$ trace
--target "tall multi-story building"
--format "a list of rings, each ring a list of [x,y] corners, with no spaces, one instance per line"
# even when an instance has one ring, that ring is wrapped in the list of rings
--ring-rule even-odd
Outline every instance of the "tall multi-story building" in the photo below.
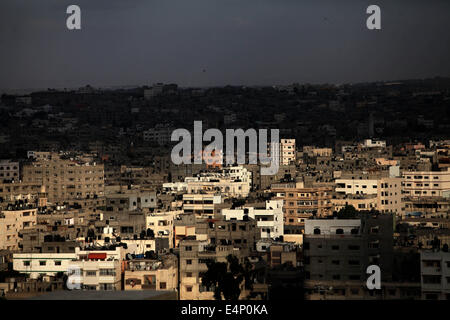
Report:
[[[112,291],[117,290],[121,290],[121,261],[119,260],[107,259],[106,253],[99,253],[95,254],[91,254],[87,259],[80,259],[76,261],[72,261],[68,264],[71,271],[80,272],[79,284],[81,290]]]
[[[20,174],[19,169],[19,163],[18,161],[6,160],[0,160],[0,183],[6,180],[7,181],[19,181],[20,177],[19,174]]]
[[[439,171],[403,172],[404,183],[403,188],[404,196],[419,197],[419,196],[426,197],[440,197],[444,196],[449,197],[450,195],[450,168],[446,171]]]
[[[442,251],[433,251],[420,251],[421,269],[421,277],[422,299],[427,300],[450,300],[450,253]]]
[[[50,159],[45,159],[34,161],[23,166],[23,181],[30,183],[37,183],[45,186],[47,193],[49,202],[62,202],[71,199],[81,199],[101,197],[104,195],[104,164],[84,162],[73,158],[66,159],[61,157],[56,153],[52,153]]]
[[[378,265],[381,270],[381,282],[390,281],[392,277],[393,259],[393,215],[381,215],[364,215],[356,219],[310,219],[306,221],[303,247],[304,251],[305,277],[305,287],[310,294],[314,294],[316,287],[333,287],[341,299],[348,295],[347,290],[358,290],[352,293],[360,296],[361,290],[365,290],[365,284],[367,276],[366,270],[369,265]]]
[[[180,299],[185,300],[213,299],[214,288],[207,288],[202,285],[202,274],[208,270],[207,265],[207,261],[226,262],[227,255],[235,255],[241,264],[252,252],[256,252],[256,244],[260,237],[260,230],[256,227],[256,220],[250,219],[247,221],[227,221],[215,219],[208,219],[196,224],[195,235],[186,237],[179,242],[180,254]]]
[[[296,157],[296,140],[294,139],[281,139],[280,142],[280,164],[283,165],[288,165],[292,163],[295,163]]]
[[[402,183],[403,179],[398,177],[381,177],[376,179],[336,179],[335,183],[336,185],[335,191],[337,197],[331,201],[336,203],[338,208],[347,205],[352,205],[359,210],[367,210],[376,209],[382,212],[390,212],[399,215],[401,215],[403,211],[402,192]]]
[[[220,195],[210,194],[198,194],[183,194],[183,213],[194,213],[197,217],[212,218],[217,211],[217,207],[222,203],[222,198]]]
[[[304,188],[303,183],[289,183],[287,184],[278,184],[272,185],[271,191],[276,194],[274,199],[279,199],[283,200],[283,208],[285,225],[292,225],[303,226],[305,219],[314,215],[321,216],[327,216],[332,214],[331,193],[332,189],[327,187],[315,188]]]
[[[32,228],[37,224],[37,208],[31,205],[25,204],[16,204],[14,205],[10,205],[4,210],[0,212],[0,249],[4,249],[12,251],[18,251],[20,247],[20,241],[19,234],[21,230]]]

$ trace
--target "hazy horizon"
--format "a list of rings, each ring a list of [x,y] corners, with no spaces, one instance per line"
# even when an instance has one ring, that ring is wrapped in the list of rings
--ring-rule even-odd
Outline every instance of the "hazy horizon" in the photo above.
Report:
[[[417,0],[375,1],[381,8],[382,30],[370,30],[366,29],[366,8],[373,3],[365,0],[321,1],[267,0],[229,1],[211,0],[174,0],[94,1],[43,0],[36,2],[21,0],[3,0],[0,4],[0,38],[3,43],[0,53],[0,87],[4,91],[55,88],[77,88],[89,84],[95,87],[140,86],[161,82],[176,83],[182,87],[214,87],[230,85],[259,86],[285,85],[293,83],[332,84],[396,81],[450,76],[450,35],[447,31],[450,8],[450,1],[440,0],[421,1]],[[81,7],[81,30],[71,31],[66,28],[66,7],[74,3]]]

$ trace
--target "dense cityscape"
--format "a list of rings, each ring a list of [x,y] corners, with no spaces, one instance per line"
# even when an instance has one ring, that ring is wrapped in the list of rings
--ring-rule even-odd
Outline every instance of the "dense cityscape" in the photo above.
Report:
[[[45,89],[31,92],[2,94],[0,105],[0,296],[4,299],[91,299],[238,300],[450,300],[450,294],[450,99],[450,78],[429,79],[353,84],[301,84],[265,86],[186,87],[160,83],[137,87],[98,88],[88,85],[78,88]],[[202,121],[204,131],[214,127],[224,134],[229,129],[279,129],[279,167],[274,175],[261,174],[262,164],[227,164],[224,149],[206,153],[207,144],[204,140],[199,154],[191,153],[189,157],[200,157],[201,163],[175,164],[171,158],[173,131],[180,128],[193,132],[194,121]],[[382,286],[368,287],[369,267],[378,266]],[[246,141],[246,161],[250,156],[251,143]]]

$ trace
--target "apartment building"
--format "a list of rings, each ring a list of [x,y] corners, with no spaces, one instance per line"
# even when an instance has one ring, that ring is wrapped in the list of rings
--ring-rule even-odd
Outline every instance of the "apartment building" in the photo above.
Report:
[[[335,179],[335,192],[342,194],[365,195],[378,194],[378,179]]]
[[[164,183],[162,187],[162,189],[163,193],[170,194],[174,194],[183,193],[187,192],[187,183],[185,182],[173,182],[171,183]]]
[[[196,235],[196,215],[192,213],[183,214],[177,215],[174,221],[174,246],[178,249],[180,241],[188,237],[192,237]]]
[[[238,181],[232,180],[229,178],[218,178],[202,179],[198,178],[196,179],[189,179],[187,182],[187,189],[188,193],[198,193],[202,192],[209,193],[219,193],[226,197],[230,197],[243,198],[247,197],[250,191],[251,186],[250,182]]]
[[[100,215],[100,220],[94,222],[96,233],[109,233],[115,236],[119,236],[123,239],[132,239],[139,236],[142,232],[146,232],[147,228],[146,219],[146,213],[139,211],[114,212],[106,211]],[[107,232],[105,232],[105,228],[109,228]]]
[[[130,190],[114,193],[109,193],[105,195],[106,199],[106,211],[131,211],[139,209],[153,209],[157,208],[158,204],[158,200],[155,191],[148,191]]]
[[[330,157],[332,156],[333,152],[332,148],[319,148],[312,146],[304,146],[303,149],[303,153],[308,155],[310,157]]]
[[[41,276],[55,276],[59,273],[67,273],[70,264],[78,258],[75,252],[72,253],[13,253],[13,270],[27,274],[33,279],[39,278]]]
[[[19,235],[20,231],[34,227],[37,223],[37,208],[31,205],[15,203],[14,205],[10,204],[6,209],[0,212],[0,249],[3,249],[13,251],[18,251],[20,248],[20,239]]]
[[[433,251],[420,251],[421,269],[421,277],[422,299],[427,300],[450,300],[450,253],[442,251]]]
[[[214,288],[205,288],[201,283],[202,273],[207,271],[207,261],[226,262],[226,257],[231,254],[237,257],[241,263],[253,252],[256,252],[256,245],[260,238],[260,231],[255,220],[250,218],[248,221],[227,221],[219,219],[199,219],[195,225],[195,235],[185,237],[179,241],[180,255],[180,299],[184,300],[189,299],[197,300],[208,299],[213,299]],[[187,220],[185,225],[189,224]]]
[[[146,216],[146,221],[147,229],[153,230],[155,237],[160,238],[167,238],[169,243],[169,248],[174,248],[174,220],[178,214],[184,213],[180,210],[179,210],[177,211],[159,212],[151,213]]]
[[[181,274],[180,289],[180,300],[213,300],[215,287],[207,287],[202,284],[202,274],[208,270],[207,265],[207,261],[212,261],[226,263],[228,255],[233,255],[237,257],[240,263],[244,262],[245,253],[242,253],[231,245],[209,245],[206,241],[188,240],[183,240],[180,246],[180,270],[182,270]],[[240,287],[241,291],[241,299],[244,292],[244,283],[243,281]]]
[[[226,197],[247,197],[250,191],[252,184],[252,173],[242,166],[234,166],[232,167],[224,167],[218,172],[201,172],[194,177],[185,177],[185,183],[187,183],[187,193],[219,193]]]
[[[403,179],[398,177],[382,177],[375,179],[363,179],[360,176],[360,179],[335,179],[335,186],[336,197],[332,200],[337,206],[337,208],[347,205],[352,205],[359,210],[367,210],[376,209],[384,213],[390,212],[399,215],[403,213],[404,209],[402,199],[402,183]]]
[[[19,168],[20,168],[19,163],[18,161],[6,160],[0,160],[0,182],[7,181],[19,181],[20,177],[20,173]]]
[[[38,197],[42,186],[38,183],[31,183],[19,181],[13,183],[0,183],[0,206],[3,204],[13,203],[17,200],[26,200],[30,203],[34,203]]]
[[[404,216],[413,216],[420,215],[424,217],[431,218],[436,218],[440,217],[447,218],[449,217],[450,209],[450,199],[443,197],[434,197],[410,196],[404,198],[403,202],[405,207]]]
[[[174,130],[174,128],[170,126],[158,125],[156,127],[143,131],[143,140],[148,142],[152,142],[156,143],[160,145],[166,145],[171,143],[171,135]]]
[[[136,259],[125,261],[124,272],[124,290],[167,290],[174,291],[178,290],[178,260],[176,256],[172,254],[168,254],[157,258],[158,259]]]
[[[402,190],[402,183],[403,179],[398,177],[385,177],[378,180],[377,197],[377,210],[383,213],[392,213],[398,215],[402,215],[404,211],[403,197]]]
[[[80,276],[78,280],[81,290],[91,290],[104,291],[121,290],[121,261],[116,259],[108,258],[106,253],[92,253],[86,258],[80,258],[76,261],[71,261],[69,265],[69,272],[79,272]]]
[[[222,209],[221,212],[225,220],[236,221],[242,221],[249,218],[253,219],[257,222],[257,226],[261,231],[261,238],[269,238],[276,239],[284,234],[283,205],[283,200],[270,200],[265,202],[265,206],[261,208],[255,207],[248,205],[234,209]]]
[[[200,241],[192,237],[192,239],[186,239],[180,242],[180,300],[214,300],[214,288],[208,288],[202,285],[201,275],[208,270],[206,263],[209,261],[226,262],[226,257],[231,254],[235,254],[239,252],[235,251],[232,245],[211,245],[206,241]]]
[[[418,196],[427,197],[450,197],[450,168],[446,171],[423,171],[407,172],[403,172],[403,177],[404,181],[403,190],[405,196],[418,197]]]
[[[368,210],[377,209],[379,201],[377,195],[373,194],[369,195],[351,195],[353,194],[345,195],[340,195],[338,194],[331,199],[333,206],[335,211],[339,211],[347,206],[352,206],[358,210]]]
[[[305,219],[313,215],[322,216],[327,216],[332,214],[331,193],[332,189],[327,187],[313,188],[304,188],[303,183],[291,183],[287,184],[278,184],[272,185],[271,192],[275,193],[274,200],[283,199],[283,208],[285,225],[303,226]]]
[[[30,183],[37,183],[46,187],[49,202],[62,202],[71,199],[81,199],[102,197],[104,194],[104,168],[103,164],[84,162],[75,158],[65,158],[52,152],[51,158],[34,161],[23,166],[23,181]]]
[[[197,217],[212,218],[217,211],[217,207],[222,203],[222,196],[213,194],[183,194],[183,213],[194,213]]]
[[[296,140],[294,139],[280,139],[280,164],[283,165],[288,165],[292,163],[295,163],[296,159]]]
[[[310,219],[306,221],[303,247],[304,251],[305,276],[306,280],[305,285],[308,293],[312,294],[315,288],[329,282],[333,282],[337,288],[341,287],[350,288],[349,282],[355,284],[360,290],[364,288],[367,276],[366,270],[369,265],[378,265],[382,271],[381,276],[382,282],[391,281],[392,277],[393,249],[393,224],[392,215],[383,215],[363,215],[357,219]]]
[[[38,224],[37,226],[24,230],[20,231],[21,239],[21,243],[22,251],[29,253],[35,252],[46,253],[73,253],[78,244],[74,239],[76,238],[78,231],[74,228],[70,228],[67,226],[62,226],[44,225]],[[79,229],[83,229],[81,225]]]

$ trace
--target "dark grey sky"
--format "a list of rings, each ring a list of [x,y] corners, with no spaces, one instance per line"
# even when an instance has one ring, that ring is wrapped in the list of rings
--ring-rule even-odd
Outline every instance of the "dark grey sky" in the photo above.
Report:
[[[202,86],[236,84],[254,85],[283,84],[295,82],[330,83],[354,82],[442,76],[450,76],[450,1],[445,0],[269,0],[40,0],[0,0],[0,88],[27,88],[74,87],[89,84],[96,86],[150,84],[157,82],[174,82],[184,86]],[[71,4],[80,5],[82,12],[82,31],[69,31],[66,27],[66,7]],[[366,7],[371,4],[378,4],[382,10],[382,31],[371,31],[366,28]]]

